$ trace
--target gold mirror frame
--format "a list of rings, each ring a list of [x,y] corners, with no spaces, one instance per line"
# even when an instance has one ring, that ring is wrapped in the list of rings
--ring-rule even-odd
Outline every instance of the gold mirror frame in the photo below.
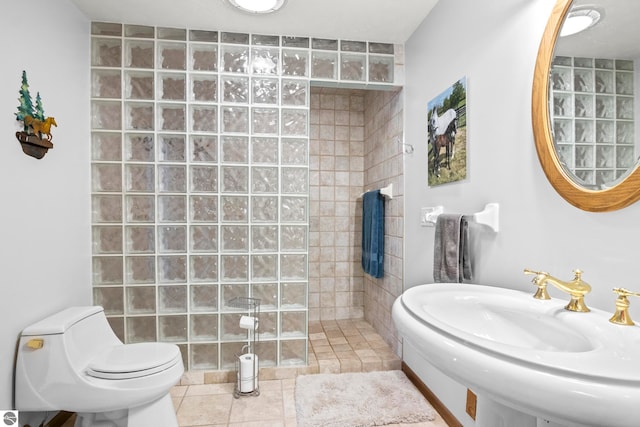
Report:
[[[556,152],[551,130],[549,106],[549,77],[555,44],[565,17],[570,9],[573,0],[557,0],[545,29],[539,49],[534,72],[532,95],[532,121],[535,144],[540,163],[550,183],[563,198],[573,205],[585,211],[599,212],[612,211],[626,207],[640,199],[640,171],[637,163],[634,168],[618,185],[602,190],[593,190],[579,186],[565,170],[560,162]]]

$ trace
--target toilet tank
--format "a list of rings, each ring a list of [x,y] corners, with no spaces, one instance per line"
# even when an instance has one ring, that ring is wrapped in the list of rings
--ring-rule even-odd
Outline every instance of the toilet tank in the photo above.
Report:
[[[115,335],[108,322],[101,306],[83,306],[79,307],[71,307],[50,316],[36,323],[25,328],[21,334],[23,338],[45,336],[62,335],[61,343],[72,365],[81,369],[99,352],[108,347],[122,343]]]
[[[51,394],[43,390],[64,390],[65,386],[84,381],[80,374],[97,354],[112,346],[122,344],[112,330],[101,306],[87,306],[85,307],[72,307],[50,316],[25,328],[21,335],[18,351],[15,376],[16,406],[21,410],[48,410],[46,395]]]

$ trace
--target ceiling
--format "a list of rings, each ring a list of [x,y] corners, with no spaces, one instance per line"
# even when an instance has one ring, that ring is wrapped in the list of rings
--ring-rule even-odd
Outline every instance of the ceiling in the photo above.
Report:
[[[115,22],[119,23],[234,32],[248,32],[258,34],[295,36],[397,43],[404,43],[429,13],[438,0],[287,0],[282,10],[269,15],[252,15],[238,11],[223,0],[71,0],[91,21]]]
[[[572,7],[594,7],[602,13],[602,18],[595,26],[583,32],[570,36],[560,38],[556,47],[555,53],[559,55],[598,58],[634,59],[640,57],[640,46],[638,42],[640,38],[640,26],[637,22],[640,12],[640,2],[636,1],[602,0],[575,0]]]

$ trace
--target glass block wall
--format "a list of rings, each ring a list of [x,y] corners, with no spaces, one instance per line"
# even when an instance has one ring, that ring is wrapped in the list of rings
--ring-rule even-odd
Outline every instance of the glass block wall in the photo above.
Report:
[[[629,172],[636,163],[635,136],[634,87],[635,73],[633,60],[555,56],[551,70],[551,86],[550,107],[556,151],[563,165],[578,178],[580,184],[590,187],[605,188]]]
[[[101,23],[92,23],[92,160],[93,286],[95,303],[104,306],[112,327],[124,342],[163,341],[179,344],[187,369],[234,369],[237,354],[247,342],[247,331],[238,327],[242,311],[228,303],[235,297],[260,297],[260,366],[305,365],[307,360],[309,195],[309,94],[310,78],[327,83],[345,81],[393,85],[394,66],[393,45],[193,30]]]

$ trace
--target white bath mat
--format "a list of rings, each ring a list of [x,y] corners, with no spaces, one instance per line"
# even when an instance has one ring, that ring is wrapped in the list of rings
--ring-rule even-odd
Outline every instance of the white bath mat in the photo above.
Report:
[[[295,397],[298,427],[316,427],[379,426],[392,424],[434,421],[435,413],[431,406],[401,371],[381,371],[379,372],[331,374],[322,374],[298,376],[296,380]]]

